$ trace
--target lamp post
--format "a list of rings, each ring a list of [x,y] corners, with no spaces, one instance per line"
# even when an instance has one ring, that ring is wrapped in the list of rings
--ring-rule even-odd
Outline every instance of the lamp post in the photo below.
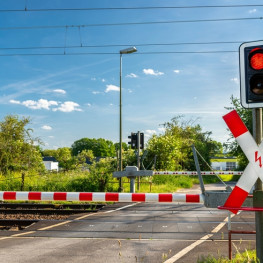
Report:
[[[130,47],[122,50],[120,50],[120,88],[119,107],[119,171],[122,171],[123,167],[122,166],[122,55],[124,54],[128,54],[136,52],[138,50],[134,47]],[[119,183],[119,191],[122,191],[122,178],[120,178]]]

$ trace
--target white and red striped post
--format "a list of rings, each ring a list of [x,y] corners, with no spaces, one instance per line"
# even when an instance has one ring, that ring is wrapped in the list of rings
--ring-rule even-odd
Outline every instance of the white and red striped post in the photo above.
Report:
[[[226,207],[241,207],[241,206],[247,197],[249,192],[252,188],[258,178],[263,179],[263,165],[262,161],[263,144],[259,147],[243,122],[235,110],[234,110],[222,117],[240,146],[249,161],[249,163],[245,170],[243,174],[238,181],[232,192],[224,205]],[[230,210],[234,213],[237,213],[237,210]]]

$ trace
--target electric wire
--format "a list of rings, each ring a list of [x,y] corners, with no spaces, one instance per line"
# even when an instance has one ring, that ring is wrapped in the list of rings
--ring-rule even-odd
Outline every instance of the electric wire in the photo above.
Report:
[[[0,27],[0,30],[25,30],[46,29],[57,29],[78,28],[95,27],[99,27],[118,26],[122,26],[143,25],[164,24],[189,23],[210,22],[217,22],[238,21],[260,20],[262,21],[263,17],[245,17],[241,18],[230,18],[208,19],[204,19],[186,20],[182,20],[160,21],[153,21],[137,22],[133,22],[111,23],[92,24],[72,25],[56,25],[28,26],[24,26],[4,27]]]
[[[6,51],[7,50],[42,50],[63,49],[63,53],[35,53],[29,54],[31,53],[0,54],[0,56],[26,56],[26,55],[30,56],[45,55],[47,56],[56,55],[111,55],[109,54],[115,55],[119,53],[115,52],[86,52],[76,53],[78,52],[73,53],[65,52],[69,49],[97,48],[121,47],[130,46],[142,47],[153,46],[169,46],[192,45],[203,45],[226,44],[240,44],[246,41],[229,41],[207,42],[189,42],[167,43],[156,43],[134,44],[115,44],[93,45],[82,45],[82,39],[80,45],[76,45],[68,46],[66,44],[66,37],[64,46],[42,46],[36,47],[38,46],[20,47],[0,47],[0,50]],[[180,54],[180,53],[184,54],[189,53],[189,54],[222,53],[235,53],[238,51],[230,50],[226,50],[216,51],[210,50],[212,51],[163,51],[141,52],[136,53],[139,54]]]
[[[23,56],[73,56],[92,55],[117,55],[120,53],[118,52],[95,52],[67,53],[66,51],[62,53],[22,53],[4,54],[0,54],[0,57]],[[166,51],[146,52],[137,52],[133,54],[136,55],[140,55],[169,54],[211,54],[230,53],[238,53],[238,51],[232,50],[227,50],[225,51]]]
[[[111,44],[91,45],[84,45],[82,39],[80,39],[80,45],[72,45],[66,46],[68,45],[60,46],[38,46],[18,47],[0,47],[0,50],[19,50],[48,49],[61,49],[88,48],[98,48],[119,47],[126,47],[134,46],[138,47],[157,46],[170,46],[191,45],[204,45],[225,44],[240,44],[248,41],[227,41],[207,42],[187,42],[167,43],[156,43],[134,44]]]
[[[27,6],[23,9],[0,9],[0,12],[48,12],[67,11],[102,11],[123,10],[151,10],[158,9],[156,10],[163,9],[191,9],[212,8],[239,8],[250,7],[248,8],[262,7],[263,5],[261,4],[240,4],[236,5],[216,5],[186,6],[144,6],[140,7],[136,6],[130,7],[97,7],[75,8],[28,8]]]

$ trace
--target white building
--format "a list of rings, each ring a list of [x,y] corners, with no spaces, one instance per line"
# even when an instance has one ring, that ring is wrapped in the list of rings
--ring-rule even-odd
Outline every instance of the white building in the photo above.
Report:
[[[210,158],[211,164],[212,169],[214,170],[225,171],[232,171],[237,169],[238,165],[237,158],[235,157],[230,157],[224,156],[222,157],[212,157]]]
[[[43,157],[43,160],[46,170],[51,171],[58,171],[59,169],[59,164],[54,157]]]

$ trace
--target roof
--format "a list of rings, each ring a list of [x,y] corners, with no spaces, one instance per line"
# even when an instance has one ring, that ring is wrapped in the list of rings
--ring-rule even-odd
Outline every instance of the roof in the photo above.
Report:
[[[51,156],[50,157],[46,156],[44,158],[43,156],[43,161],[46,161],[57,162],[56,158]]]
[[[210,157],[210,159],[219,159],[224,160],[233,159],[231,160],[235,159],[234,160],[238,158],[236,157],[230,157],[227,156],[223,157]]]

